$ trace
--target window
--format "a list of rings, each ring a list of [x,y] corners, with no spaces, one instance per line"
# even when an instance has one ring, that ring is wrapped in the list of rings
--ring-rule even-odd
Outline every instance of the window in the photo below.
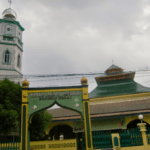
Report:
[[[20,55],[18,55],[17,62],[17,67],[20,67]]]
[[[10,58],[10,52],[7,50],[5,53],[5,63],[9,64]]]
[[[10,65],[11,63],[11,53],[7,48],[3,53],[3,64],[5,64]]]
[[[8,41],[13,41],[13,37],[3,36],[3,40]]]

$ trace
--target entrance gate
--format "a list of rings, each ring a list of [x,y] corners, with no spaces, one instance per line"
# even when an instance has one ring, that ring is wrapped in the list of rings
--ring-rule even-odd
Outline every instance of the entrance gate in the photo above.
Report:
[[[21,150],[29,150],[29,143],[28,128],[34,114],[40,111],[51,107],[55,104],[56,104],[61,107],[75,111],[79,113],[84,123],[85,140],[86,150],[90,150],[93,149],[92,137],[91,130],[91,126],[90,111],[89,107],[88,90],[87,80],[84,76],[81,80],[82,85],[80,86],[57,87],[39,88],[28,88],[29,84],[30,83],[26,80],[25,79],[22,83],[23,86],[22,91],[22,100],[21,121],[21,144],[20,146]]]

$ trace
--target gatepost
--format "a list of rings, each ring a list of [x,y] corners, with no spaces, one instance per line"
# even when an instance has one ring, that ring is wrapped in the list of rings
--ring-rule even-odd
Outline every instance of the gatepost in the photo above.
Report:
[[[76,111],[80,114],[82,119],[83,119],[84,123],[86,150],[92,150],[93,148],[92,138],[91,127],[90,111],[89,104],[88,91],[88,87],[87,83],[88,81],[84,76],[81,80],[82,86],[66,87],[61,87],[48,88],[47,89],[43,88],[42,90],[37,88],[31,89],[33,88],[28,88],[29,84],[29,82],[25,79],[22,83],[23,88],[22,89],[22,98],[21,117],[21,139],[20,150],[29,150],[29,140],[28,133],[29,123],[31,119],[35,113],[53,106],[55,104],[60,105],[58,106],[63,107],[71,110]],[[62,93],[68,91],[66,92],[70,91],[73,92],[74,91],[80,95],[76,95],[66,99],[62,98],[60,98],[64,93]],[[78,105],[74,105],[77,103],[72,99],[76,97],[80,98],[79,99]],[[32,92],[36,92],[34,94],[38,95],[37,97],[33,98],[34,99],[32,102],[32,96],[31,97]],[[33,102],[36,98],[36,105],[37,105],[34,109],[34,102]],[[51,94],[47,92],[52,92],[50,93],[54,96],[46,95],[47,94]],[[39,94],[39,93],[43,96],[39,97],[38,98]],[[60,97],[57,96],[58,93]],[[56,96],[54,93],[56,93],[57,92]],[[37,108],[38,107],[37,111],[35,108]],[[81,98],[79,97],[82,96]],[[66,100],[68,99],[69,101]],[[45,100],[47,101],[42,101]]]
[[[28,119],[28,90],[22,90],[22,99],[21,114],[21,142],[20,144],[21,150],[28,150],[28,143],[29,145],[28,141],[29,137],[28,139],[28,130],[29,126]],[[28,88],[29,84],[29,82],[25,79],[22,83],[23,88]]]
[[[91,130],[91,126],[90,111],[89,104],[88,91],[88,87],[87,83],[88,81],[84,76],[81,80],[81,84],[86,86],[82,88],[83,98],[83,102],[84,118],[84,123],[85,137],[86,149],[89,150],[93,149],[92,134]]]

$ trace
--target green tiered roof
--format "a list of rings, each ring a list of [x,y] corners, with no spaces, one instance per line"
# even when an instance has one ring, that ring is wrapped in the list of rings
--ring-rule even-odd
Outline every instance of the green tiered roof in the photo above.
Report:
[[[106,70],[117,68],[121,68],[117,66],[113,64],[114,65],[112,65]]]
[[[135,78],[133,77],[122,79],[115,79],[113,80],[110,78],[110,80],[97,82],[98,84],[98,85],[93,91],[89,93],[89,98],[94,98],[110,96],[114,96],[128,94],[133,94],[137,93],[150,92],[150,88],[146,87],[143,86],[137,83],[133,80]],[[106,78],[113,77],[110,74],[102,77],[95,77],[96,81],[106,77]],[[120,70],[118,75],[117,71],[115,74],[113,72],[113,76],[117,77],[122,76],[125,72],[120,73]],[[110,66],[105,72],[108,70],[115,69],[113,68],[123,69],[114,65]],[[128,72],[129,76],[135,72]]]

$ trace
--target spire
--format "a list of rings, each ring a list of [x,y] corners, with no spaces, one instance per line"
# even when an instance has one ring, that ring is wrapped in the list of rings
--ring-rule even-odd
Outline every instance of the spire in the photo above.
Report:
[[[10,0],[7,1],[10,3],[10,7],[11,9],[11,5],[12,1]]]

